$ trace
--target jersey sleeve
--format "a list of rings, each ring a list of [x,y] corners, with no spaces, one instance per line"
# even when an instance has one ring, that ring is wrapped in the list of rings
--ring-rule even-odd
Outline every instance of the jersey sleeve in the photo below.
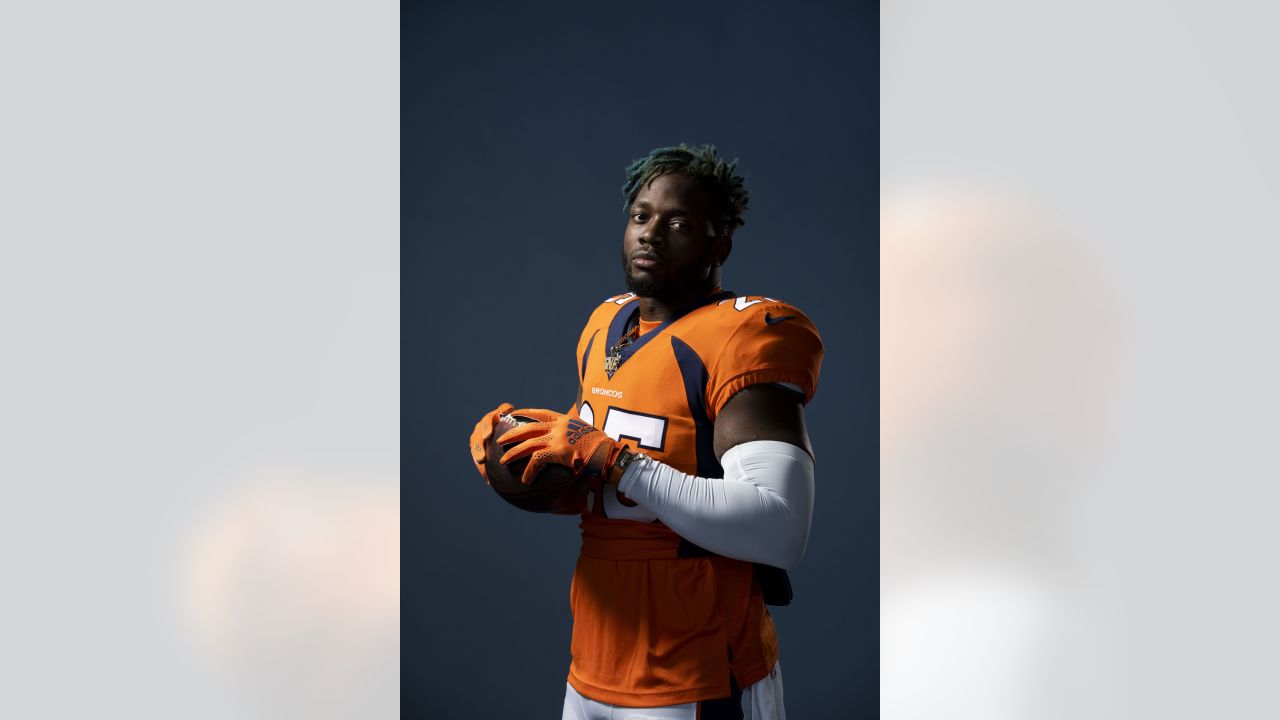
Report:
[[[811,320],[795,307],[777,301],[760,303],[740,313],[737,324],[712,367],[707,388],[707,402],[713,419],[735,393],[752,385],[766,383],[788,383],[799,387],[807,404],[816,391],[824,349],[819,333]]]

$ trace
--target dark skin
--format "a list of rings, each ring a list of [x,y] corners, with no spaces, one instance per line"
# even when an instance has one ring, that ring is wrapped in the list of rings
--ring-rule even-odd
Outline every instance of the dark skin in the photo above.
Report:
[[[676,173],[669,173],[657,177],[639,189],[631,205],[623,243],[624,266],[629,288],[635,288],[637,284],[654,286],[652,290],[637,289],[641,318],[647,321],[663,321],[698,304],[719,285],[721,267],[732,249],[731,238],[716,228],[712,203],[706,192],[692,178]]]
[[[630,286],[635,280],[656,288],[648,294],[638,292],[641,319],[662,321],[696,306],[720,284],[720,270],[732,248],[731,236],[718,230],[711,198],[695,181],[679,173],[669,173],[656,177],[636,192],[624,236],[623,255]],[[804,422],[802,397],[798,393],[773,384],[761,384],[742,389],[727,402],[715,419],[714,450],[718,459],[736,445],[761,439],[786,442],[804,449],[812,458],[813,452]]]

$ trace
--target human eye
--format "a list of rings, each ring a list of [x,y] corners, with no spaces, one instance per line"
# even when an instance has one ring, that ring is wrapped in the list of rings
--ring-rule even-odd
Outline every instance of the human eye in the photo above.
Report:
[[[677,218],[672,220],[670,224],[672,228],[683,231],[688,229],[688,223],[685,219],[681,218]]]
[[[631,220],[638,224],[642,224],[648,221],[648,216],[645,212],[641,211],[633,211],[631,214]]]

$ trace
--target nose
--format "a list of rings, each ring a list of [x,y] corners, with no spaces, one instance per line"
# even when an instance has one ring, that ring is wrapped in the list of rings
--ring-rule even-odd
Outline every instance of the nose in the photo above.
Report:
[[[650,245],[660,244],[666,241],[663,232],[663,226],[656,219],[651,221],[643,227],[638,240],[643,244]]]

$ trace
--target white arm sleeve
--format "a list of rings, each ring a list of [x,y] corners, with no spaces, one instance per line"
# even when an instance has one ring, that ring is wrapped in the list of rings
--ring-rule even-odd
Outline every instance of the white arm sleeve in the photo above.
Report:
[[[649,510],[682,537],[714,553],[737,559],[789,569],[799,562],[807,543],[814,501],[814,462],[801,447],[778,441],[752,441],[731,448],[721,460],[725,475],[722,479],[690,476],[642,454],[630,464],[619,479],[619,489],[630,499]]]

